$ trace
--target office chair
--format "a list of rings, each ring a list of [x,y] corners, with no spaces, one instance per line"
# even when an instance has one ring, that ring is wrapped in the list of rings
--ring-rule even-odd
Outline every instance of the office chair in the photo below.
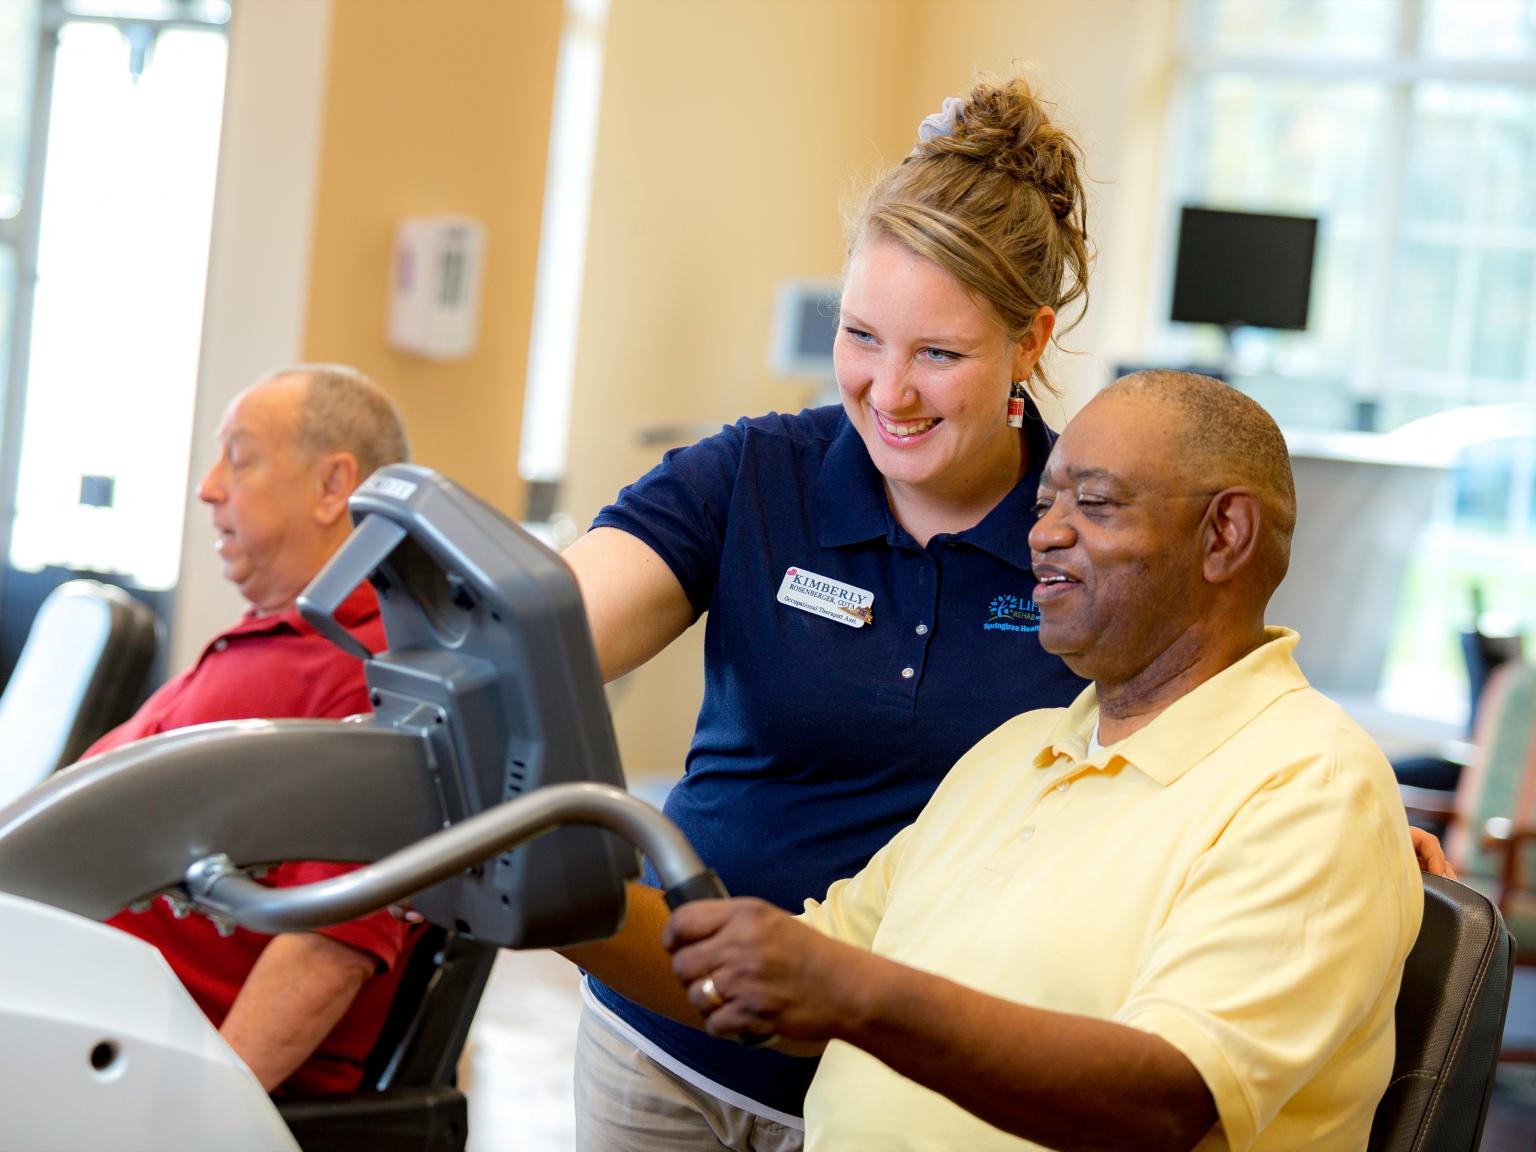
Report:
[[[1516,965],[1536,965],[1536,664],[1512,661],[1497,668],[1490,676],[1474,737],[1474,752],[1454,794],[1402,787],[1404,802],[1409,814],[1436,814],[1449,819],[1446,852],[1463,881],[1481,891],[1495,903],[1514,938]],[[1504,1049],[1501,1059],[1514,1062],[1536,1062],[1536,1047],[1510,1047]]]
[[[150,608],[118,588],[90,580],[73,580],[59,586],[42,602],[0,703],[0,804],[9,803],[61,767],[73,763],[99,737],[128,718],[139,703],[160,642],[158,621]]]
[[[1467,735],[1469,739],[1474,735],[1488,682],[1493,673],[1504,664],[1519,661],[1523,654],[1523,639],[1517,634],[1489,634],[1476,624],[1473,629],[1461,633],[1460,642],[1468,679],[1469,701]],[[1393,767],[1400,783],[1414,787],[1453,792],[1473,751],[1471,745],[1460,741],[1451,741],[1431,753],[1393,761]],[[1425,815],[1412,822],[1443,837],[1446,831],[1445,820]],[[1482,614],[1482,599],[1480,590],[1474,587],[1472,595],[1473,618],[1480,621]]]
[[[1368,1146],[1370,1152],[1475,1152],[1485,1123],[1513,972],[1513,942],[1494,904],[1468,887],[1430,875],[1424,875],[1424,924],[1406,963],[1396,1009],[1396,1057],[1390,1083],[1376,1111]]]
[[[355,1093],[329,1099],[279,1102],[279,1110],[304,1152],[352,1152],[363,1147],[372,1152],[463,1152],[467,1135],[467,1100],[455,1085],[456,1066],[498,949],[429,925],[415,943],[385,1025],[364,1066],[363,1087]]]
[[[1508,663],[1518,661],[1523,657],[1523,638],[1518,635],[1490,635],[1475,629],[1461,634],[1461,646],[1468,673],[1470,705],[1469,716],[1475,717],[1480,707],[1490,676],[1500,667]]]

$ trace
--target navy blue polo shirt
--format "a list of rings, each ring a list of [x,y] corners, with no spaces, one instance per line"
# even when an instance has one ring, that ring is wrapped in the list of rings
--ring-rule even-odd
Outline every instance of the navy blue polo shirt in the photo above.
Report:
[[[961,533],[936,535],[923,548],[894,520],[880,475],[840,406],[741,421],[694,446],[675,450],[598,515],[593,525],[620,529],[644,541],[671,566],[697,614],[706,612],[704,696],[684,774],[664,808],[733,895],[755,895],[795,912],[839,879],[852,875],[923,807],[948,769],[981,737],[1020,711],[1069,704],[1085,684],[1039,646],[1027,533],[1051,434],[1032,409],[1026,421],[1028,473],[981,523]],[[593,980],[598,1000],[666,1052],[727,1090],[797,1117],[817,1062],[719,1040],[646,1011]],[[869,624],[856,628],[776,600],[790,567],[874,594]]]

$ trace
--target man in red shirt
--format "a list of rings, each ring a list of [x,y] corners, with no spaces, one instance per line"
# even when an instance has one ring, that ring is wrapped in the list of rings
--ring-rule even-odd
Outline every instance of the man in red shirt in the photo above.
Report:
[[[198,497],[210,507],[223,574],[250,604],[243,618],[208,644],[195,664],[158,690],[133,718],[98,741],[87,756],[178,727],[243,718],[343,717],[370,710],[361,663],[314,631],[296,612],[296,597],[351,532],[348,496],[375,468],[409,456],[399,411],[380,387],[350,368],[303,365],[273,373],[234,399],[218,431],[219,456],[200,484]],[[109,923],[155,945],[236,1053],[248,1064],[268,1091],[295,1096],[329,1095],[357,1088],[364,1057],[374,1044],[398,982],[411,930],[385,912],[323,930],[272,937],[239,929],[226,939],[202,915],[175,917],[163,901],[141,912],[121,912]],[[373,589],[364,584],[343,605],[336,617],[373,652],[386,646]],[[307,883],[349,870],[334,864],[296,863],[274,868],[264,880],[275,887]]]

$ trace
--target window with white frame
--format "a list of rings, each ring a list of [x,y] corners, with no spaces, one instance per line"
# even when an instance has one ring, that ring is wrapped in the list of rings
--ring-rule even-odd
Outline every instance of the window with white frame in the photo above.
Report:
[[[1457,633],[1468,625],[1474,599],[1494,614],[1484,627],[1536,629],[1536,252],[1536,0],[1185,0],[1170,170],[1170,220],[1180,204],[1318,216],[1320,223],[1309,325],[1304,333],[1249,329],[1237,334],[1236,380],[1289,427],[1389,432],[1422,418],[1441,420],[1466,445],[1409,569],[1381,691],[1389,706],[1453,720],[1464,718],[1465,680]],[[1171,361],[1211,362],[1224,354],[1219,330],[1160,323],[1159,352]]]
[[[33,73],[40,11],[38,0],[20,0],[0,5],[0,398],[3,398],[11,357],[15,309],[21,264],[18,253],[24,248],[22,211],[32,130]],[[3,401],[0,401],[0,444],[3,444]]]
[[[227,51],[228,0],[46,0],[30,6],[32,45],[13,37],[9,56],[34,64],[40,79],[29,114],[36,167],[22,184],[40,202],[29,207],[36,224],[34,263],[5,314],[22,318],[9,356],[13,457],[0,462],[0,492],[14,482],[14,518],[9,527],[8,564],[28,571],[48,566],[117,573],[152,591],[174,586],[178,570]],[[0,215],[17,198],[0,180]],[[25,236],[15,247],[28,264]]]

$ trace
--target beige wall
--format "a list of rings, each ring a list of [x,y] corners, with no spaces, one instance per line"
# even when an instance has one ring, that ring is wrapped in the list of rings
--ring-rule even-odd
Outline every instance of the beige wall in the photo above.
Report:
[[[225,407],[235,394],[275,365],[296,360],[301,353],[330,10],[329,0],[273,0],[236,5],[229,31],[230,47],[190,463],[194,485],[215,458],[214,436]],[[228,627],[244,606],[238,594],[221,576],[207,510],[192,494],[185,520],[181,568],[169,634],[171,670],[190,665],[214,633]]]
[[[1084,143],[1096,189],[1089,222],[1101,250],[1089,318],[1066,339],[1084,355],[1057,355],[1053,367],[1071,412],[1106,378],[1116,350],[1133,346],[1144,310],[1141,240],[1155,212],[1155,146],[1131,148],[1140,133],[1160,142],[1173,0],[854,0],[808,4],[790,0],[616,0],[611,16],[575,388],[572,437],[562,506],[581,523],[659,457],[661,449],[639,444],[642,429],[720,423],[773,409],[797,410],[810,394],[805,382],[774,379],[767,368],[774,287],[783,277],[836,277],[842,261],[840,203],[910,147],[920,118],[973,83],[979,70],[1005,75],[1024,65]],[[701,626],[615,688],[610,698],[627,768],[636,777],[680,771],[702,689]]]
[[[946,92],[960,93],[982,72],[997,76],[1021,72],[1032,79],[1083,148],[1089,181],[1089,232],[1098,254],[1090,281],[1090,303],[1081,323],[1065,335],[1048,363],[1062,394],[1060,405],[1045,414],[1058,425],[1111,377],[1115,362],[1142,344],[1149,305],[1151,249],[1161,203],[1159,162],[1173,62],[1174,0],[937,0],[922,5],[919,39],[926,47],[913,61],[906,112],[917,119]]]
[[[254,0],[237,5],[230,29],[230,58],[192,455],[192,476],[200,476],[211,460],[213,431],[230,398],[270,367],[303,358],[352,362],[375,375],[403,405],[419,461],[441,468],[506,510],[521,512],[522,494],[516,463],[556,51],[562,8],[560,0]],[[488,242],[480,348],[466,361],[438,365],[393,351],[384,342],[389,250],[399,216],[435,212],[467,212],[486,222]],[[212,633],[230,623],[242,605],[213,560],[205,510],[191,500],[171,639],[173,668],[188,665]]]
[[[646,427],[720,425],[742,415],[802,408],[812,390],[805,382],[773,379],[767,367],[775,285],[789,277],[836,277],[842,260],[840,203],[856,190],[859,175],[872,173],[903,150],[911,129],[899,107],[916,28],[914,3],[866,0],[822,4],[774,0],[616,0],[610,16],[568,465],[562,504],[582,524],[624,484],[655,463],[662,449],[638,443]],[[636,778],[680,772],[702,690],[702,625],[645,667],[616,684],[609,696],[627,771]]]
[[[395,396],[404,410],[417,460],[444,472],[510,514],[521,514],[525,497],[516,469],[556,55],[562,12],[560,0],[335,0],[304,352],[309,359],[351,362],[373,375]],[[460,362],[435,362],[392,349],[384,341],[391,244],[401,216],[440,213],[467,214],[484,222],[487,240],[479,342],[476,352]]]
[[[1137,346],[1145,320],[1171,46],[1172,0],[614,0],[609,25],[564,507],[580,524],[661,454],[638,441],[644,428],[717,424],[772,409],[797,410],[811,395],[807,381],[775,379],[767,365],[775,285],[784,277],[836,277],[842,258],[840,209],[870,177],[908,150],[918,119],[984,72],[1029,71],[1083,143],[1096,184],[1089,222],[1099,250],[1089,315],[1053,363],[1070,412],[1100,383],[1120,351]],[[280,291],[302,317],[302,343],[268,334],[259,367],[294,356],[352,361],[378,376],[404,406],[420,461],[441,468],[513,514],[523,506],[516,464],[561,0],[335,0],[328,50],[306,105],[321,128],[312,256],[303,217],[273,229],[229,214],[214,245],[233,284],[235,263],[307,260],[307,279]],[[400,215],[465,211],[486,221],[489,243],[480,350],[462,363],[435,364],[389,350],[383,339],[390,242]],[[629,770],[640,777],[680,770],[702,687],[698,630],[613,689],[614,717]],[[266,186],[252,174],[221,182],[221,203],[307,204],[311,139],[292,131],[297,144]],[[271,1],[244,7],[248,42],[267,25],[323,20],[325,5]],[[248,372],[204,373],[200,425],[208,425]],[[225,152],[238,158],[265,129],[230,119]],[[221,307],[210,290],[209,340],[247,309]],[[242,46],[239,18],[232,39],[231,118]],[[284,76],[291,66],[274,39],[265,71]],[[189,570],[207,554],[189,519]],[[199,617],[187,651],[213,628]]]
[[[771,0],[616,0],[610,16],[576,373],[570,458],[562,506],[583,521],[658,457],[658,449],[640,447],[636,433],[645,428],[731,421],[743,414],[802,407],[806,384],[772,379],[767,365],[774,290],[779,280],[795,276],[836,277],[841,265],[840,198],[899,149],[909,132],[894,104],[911,51],[914,4],[898,0],[850,0],[829,4]]]

